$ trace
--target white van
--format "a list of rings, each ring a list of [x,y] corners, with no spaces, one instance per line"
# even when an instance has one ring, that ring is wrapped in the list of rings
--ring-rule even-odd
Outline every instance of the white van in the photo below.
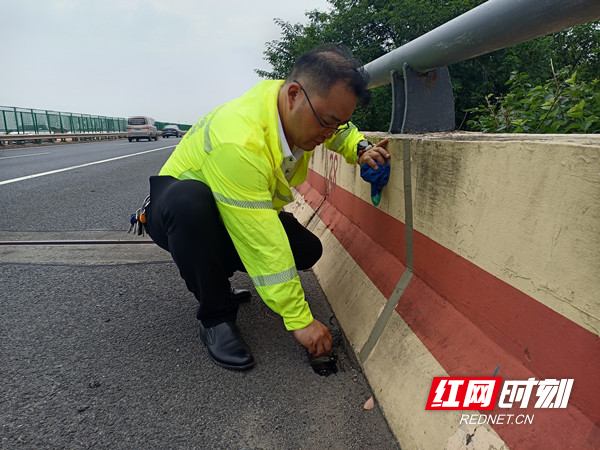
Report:
[[[158,140],[158,134],[154,119],[144,116],[136,116],[128,118],[126,128],[128,141],[131,142],[135,139],[137,142],[141,139],[148,139],[148,141],[154,140]]]

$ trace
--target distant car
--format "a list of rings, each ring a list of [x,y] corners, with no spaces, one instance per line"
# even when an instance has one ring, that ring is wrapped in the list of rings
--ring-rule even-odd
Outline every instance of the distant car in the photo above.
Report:
[[[162,137],[165,138],[172,136],[179,138],[181,137],[183,133],[177,125],[166,125],[162,130]]]
[[[126,128],[128,141],[131,142],[135,139],[137,142],[141,139],[148,139],[148,141],[154,140],[158,140],[158,134],[154,119],[144,116],[136,116],[128,118]]]

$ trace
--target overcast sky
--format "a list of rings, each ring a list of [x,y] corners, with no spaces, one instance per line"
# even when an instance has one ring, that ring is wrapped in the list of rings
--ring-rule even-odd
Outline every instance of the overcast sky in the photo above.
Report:
[[[147,115],[161,121],[192,124],[213,108],[243,93],[260,80],[253,69],[271,69],[262,57],[266,42],[281,38],[280,29],[272,20],[277,17],[292,23],[307,23],[305,12],[315,9],[329,11],[327,0],[65,0],[0,0],[0,60],[0,105],[120,117]]]

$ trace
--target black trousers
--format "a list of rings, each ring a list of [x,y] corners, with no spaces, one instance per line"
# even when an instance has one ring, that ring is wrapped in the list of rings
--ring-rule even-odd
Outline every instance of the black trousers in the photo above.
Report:
[[[213,195],[209,187],[200,181],[192,180],[179,180],[169,176],[152,176],[150,180],[150,203],[146,211],[148,231],[155,243],[170,253],[187,287],[194,295],[199,302],[197,316],[205,327],[211,327],[220,323],[235,320],[237,315],[238,303],[229,296],[231,288],[229,278],[237,271],[245,271],[244,266],[220,217]],[[289,213],[283,211],[278,215],[286,232],[298,270],[306,270],[313,266],[322,255],[322,245],[318,237],[304,227]]]

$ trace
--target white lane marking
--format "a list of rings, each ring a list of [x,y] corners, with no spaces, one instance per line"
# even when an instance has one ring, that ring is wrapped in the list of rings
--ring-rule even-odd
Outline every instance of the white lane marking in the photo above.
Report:
[[[94,165],[113,161],[126,158],[140,155],[153,152],[175,147],[175,145],[169,146],[151,150],[136,153],[112,158],[104,160],[92,162],[70,167],[59,169],[41,173],[34,174],[26,176],[3,181],[0,181],[0,185],[8,184],[16,182],[58,173],[71,170],[90,166]]]
[[[0,157],[0,159],[5,159],[16,158],[33,156],[50,154],[50,152],[46,152],[42,153],[37,153],[24,155],[8,156],[4,156]]]

